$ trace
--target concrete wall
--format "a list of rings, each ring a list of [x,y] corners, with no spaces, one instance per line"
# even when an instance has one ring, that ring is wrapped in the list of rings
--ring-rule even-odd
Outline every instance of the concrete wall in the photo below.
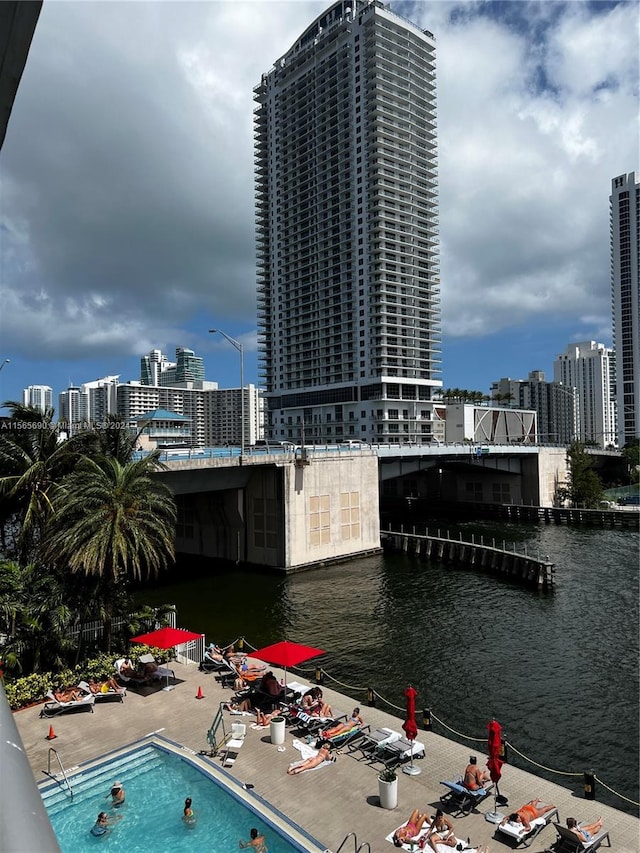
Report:
[[[343,453],[312,460],[309,465],[291,466],[285,470],[284,490],[287,506],[285,522],[285,540],[286,544],[285,567],[293,568],[380,549],[380,524],[377,455],[360,451],[351,455]]]
[[[175,549],[181,553],[248,563],[291,571],[348,558],[380,549],[380,524],[377,457],[373,452],[359,450],[352,454],[342,451],[314,458],[306,465],[292,457],[285,463],[280,459],[277,464],[248,466],[229,470],[225,489],[218,476],[215,491],[203,490],[213,487],[213,480],[203,472],[193,472],[192,489],[198,479],[201,492],[192,491],[185,482],[176,488],[179,511]],[[241,485],[233,480],[239,477],[244,478]]]

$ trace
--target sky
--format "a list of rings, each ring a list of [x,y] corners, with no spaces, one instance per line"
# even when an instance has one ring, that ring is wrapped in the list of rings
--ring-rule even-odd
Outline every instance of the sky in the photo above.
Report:
[[[30,383],[53,386],[55,407],[60,390],[108,375],[138,380],[140,356],[159,348],[171,358],[177,345],[189,347],[205,358],[206,378],[228,388],[240,385],[238,350],[208,329],[219,328],[244,344],[244,381],[258,384],[257,357],[253,181],[252,88],[330,2],[326,0],[213,0],[209,2],[72,2],[45,0],[0,156],[0,363],[0,400],[19,399]],[[612,343],[608,203],[612,177],[640,169],[638,155],[639,5],[634,2],[491,2],[391,2],[391,9],[436,35],[438,106],[443,387],[486,391],[501,377],[523,379],[534,369],[553,377],[553,359],[575,341]]]

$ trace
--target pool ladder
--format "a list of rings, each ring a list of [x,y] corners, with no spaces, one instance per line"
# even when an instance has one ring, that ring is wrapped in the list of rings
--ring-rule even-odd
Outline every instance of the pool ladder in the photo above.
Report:
[[[348,839],[351,838],[353,839],[354,847],[354,853],[360,853],[366,849],[371,853],[371,850],[369,842],[363,842],[359,845],[358,845],[356,833],[354,832],[349,832],[345,837],[338,848],[336,853],[340,853]]]
[[[51,771],[51,760],[52,754],[55,755],[57,761],[63,778],[70,795],[71,799],[73,799],[73,790],[56,749],[51,746],[48,751],[48,763],[47,770],[43,770],[42,772],[54,780],[62,787],[62,783],[58,776],[60,774],[53,774]]]

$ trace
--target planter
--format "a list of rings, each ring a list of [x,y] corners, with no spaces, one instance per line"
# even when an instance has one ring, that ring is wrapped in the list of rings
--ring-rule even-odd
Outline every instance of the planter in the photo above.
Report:
[[[398,804],[398,795],[397,790],[398,782],[397,778],[392,781],[385,781],[379,777],[378,780],[380,804],[381,808],[390,809],[395,809]]]
[[[272,744],[281,745],[285,743],[285,721],[284,717],[273,717],[270,722],[270,737]]]

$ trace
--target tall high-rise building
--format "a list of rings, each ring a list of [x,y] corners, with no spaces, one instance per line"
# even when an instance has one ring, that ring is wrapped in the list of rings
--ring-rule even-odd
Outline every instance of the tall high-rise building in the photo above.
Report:
[[[615,381],[615,362],[612,349],[592,341],[570,344],[554,361],[554,381],[570,388],[576,388],[578,403],[578,429],[575,437],[582,442],[594,442],[603,448],[617,443],[615,408],[613,393]]]
[[[441,386],[435,43],[434,35],[394,13],[379,0],[339,0],[315,20],[256,86],[255,135],[259,365],[268,405],[266,430],[269,438],[329,442],[352,438],[383,442],[431,441],[434,394]]]
[[[23,404],[37,408],[42,412],[53,407],[53,391],[50,386],[38,385],[31,385],[23,390]]]
[[[639,267],[640,245],[640,185],[633,172],[613,178],[610,200],[611,276],[613,319],[613,340],[616,363],[616,392],[618,431],[618,443],[620,447],[640,436],[640,300]]]
[[[160,350],[152,350],[149,354],[141,358],[141,367],[140,380],[143,385],[152,386],[158,386],[161,373],[171,367],[176,367],[163,354]]]

